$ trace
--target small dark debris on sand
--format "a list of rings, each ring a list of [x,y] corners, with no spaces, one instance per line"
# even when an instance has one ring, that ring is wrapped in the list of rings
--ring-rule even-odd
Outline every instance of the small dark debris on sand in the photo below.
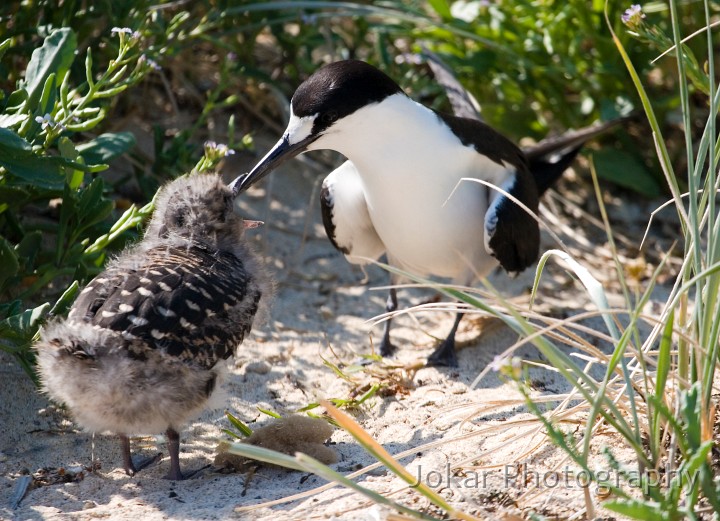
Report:
[[[99,463],[95,463],[93,468],[80,466],[66,468],[62,467],[56,468],[41,468],[31,475],[27,470],[18,477],[15,489],[10,501],[10,507],[13,511],[18,507],[28,490],[41,487],[73,482],[78,482],[83,480],[86,472],[91,472],[99,468]]]

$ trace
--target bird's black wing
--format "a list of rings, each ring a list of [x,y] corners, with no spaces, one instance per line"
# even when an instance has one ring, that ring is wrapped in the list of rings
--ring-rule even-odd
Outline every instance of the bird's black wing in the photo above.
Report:
[[[485,232],[487,236],[486,244],[490,252],[499,262],[503,269],[511,273],[518,273],[526,269],[536,261],[539,253],[540,239],[539,224],[531,214],[506,195],[500,194],[491,203],[486,213],[485,220]],[[516,171],[514,177],[508,186],[503,187],[505,191],[521,202],[536,215],[538,210],[538,195],[536,186],[528,171]]]
[[[139,262],[118,262],[90,282],[73,305],[69,319],[88,322],[97,327],[119,333],[128,341],[126,345],[131,355],[142,359],[149,351],[157,350],[209,369],[219,360],[231,356],[249,330],[261,295],[258,287],[247,272],[241,259],[228,252],[206,250],[199,247],[188,248],[156,247],[131,259]]]
[[[522,271],[536,261],[539,251],[540,238],[538,224],[534,217],[510,198],[499,192],[495,196],[489,192],[493,189],[488,188],[488,201],[492,201],[485,216],[486,245],[489,251],[506,271],[516,273]],[[538,187],[530,172],[523,152],[511,141],[484,123],[471,119],[437,114],[448,125],[461,140],[465,146],[472,146],[478,152],[504,168],[515,170],[512,179],[501,188],[520,202],[532,212],[537,214],[539,203]]]
[[[438,55],[423,47],[422,54],[426,57],[428,66],[430,67],[437,82],[442,86],[445,91],[453,109],[455,116],[482,121],[479,104],[469,91],[463,87],[448,65],[443,62]]]
[[[334,210],[334,204],[330,186],[323,184],[320,197],[321,213],[322,221],[328,238],[333,246],[339,251],[344,254],[349,254],[350,250],[345,246],[338,244],[336,237],[336,226],[333,218]]]
[[[519,171],[522,170],[527,171],[527,161],[521,149],[506,137],[488,125],[478,120],[450,115],[436,112],[437,116],[449,127],[465,146],[472,147],[481,154],[488,157],[492,161],[501,165],[507,164]]]

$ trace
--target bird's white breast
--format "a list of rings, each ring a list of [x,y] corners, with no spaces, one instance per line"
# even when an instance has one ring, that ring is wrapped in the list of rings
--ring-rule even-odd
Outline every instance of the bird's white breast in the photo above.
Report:
[[[315,143],[312,148],[330,148],[342,153],[353,162],[362,181],[370,218],[387,251],[390,262],[415,274],[448,277],[461,282],[469,282],[478,276],[485,276],[496,264],[484,247],[484,219],[489,203],[495,195],[487,187],[475,182],[460,182],[463,177],[479,178],[501,186],[513,172],[463,145],[435,113],[402,95],[394,95],[380,103],[367,106],[340,121]],[[344,210],[336,205],[334,209],[336,215]]]

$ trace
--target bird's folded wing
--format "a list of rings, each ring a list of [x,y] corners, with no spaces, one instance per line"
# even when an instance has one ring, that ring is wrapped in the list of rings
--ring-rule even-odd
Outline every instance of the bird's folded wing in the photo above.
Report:
[[[198,247],[185,248],[155,247],[144,253],[142,266],[137,266],[132,255],[121,264],[114,264],[90,283],[75,302],[69,319],[87,322],[104,329],[117,332],[129,341],[127,349],[156,349],[204,367],[211,367],[220,359],[228,359],[249,329],[260,298],[260,291],[247,274],[240,259],[226,252],[210,252]]]

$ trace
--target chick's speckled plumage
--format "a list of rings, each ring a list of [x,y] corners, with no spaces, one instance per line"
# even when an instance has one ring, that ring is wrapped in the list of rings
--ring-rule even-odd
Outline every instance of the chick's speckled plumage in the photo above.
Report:
[[[262,295],[267,285],[258,261],[243,240],[244,221],[234,213],[232,192],[217,175],[192,175],[167,184],[156,200],[156,210],[143,240],[115,260],[83,290],[73,305],[66,320],[55,321],[44,328],[37,349],[39,370],[44,388],[52,398],[67,405],[78,423],[90,431],[112,431],[123,435],[155,433],[178,428],[202,410],[214,390],[225,360],[231,357],[250,330]]]

